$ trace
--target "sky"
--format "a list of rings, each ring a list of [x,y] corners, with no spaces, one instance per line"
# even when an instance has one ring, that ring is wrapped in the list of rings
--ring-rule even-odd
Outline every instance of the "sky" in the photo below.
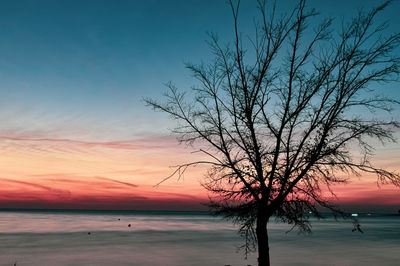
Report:
[[[207,202],[207,192],[199,185],[206,168],[197,167],[187,172],[183,179],[174,178],[158,186],[154,186],[173,171],[171,167],[198,158],[191,147],[180,146],[170,131],[175,125],[166,115],[154,112],[144,105],[143,98],[159,99],[165,90],[165,83],[172,81],[183,90],[188,90],[194,81],[184,66],[185,62],[206,62],[212,58],[206,42],[208,32],[217,32],[223,42],[230,42],[233,32],[231,11],[225,1],[176,0],[170,1],[111,1],[91,0],[51,1],[5,0],[0,3],[0,208],[156,209],[163,210],[201,210],[206,208],[201,203]],[[374,176],[361,176],[345,186],[337,186],[336,191],[343,204],[373,210],[378,209],[393,210],[400,206],[399,190],[387,184],[378,188]],[[307,3],[320,11],[322,15],[334,17],[338,20],[351,16],[360,8],[376,6],[380,1],[314,1]],[[400,144],[378,145],[374,162],[378,165],[395,171],[400,168]],[[256,9],[253,1],[243,1],[240,12],[241,18],[240,31],[251,32]],[[389,33],[394,33],[399,24],[400,1],[395,1],[379,20],[390,19]],[[399,82],[383,87],[386,95],[400,100]],[[290,9],[295,1],[280,1],[281,9]]]

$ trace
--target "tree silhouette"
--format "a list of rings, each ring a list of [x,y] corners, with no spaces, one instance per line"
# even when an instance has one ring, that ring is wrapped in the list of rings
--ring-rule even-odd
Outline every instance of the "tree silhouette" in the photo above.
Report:
[[[255,33],[252,38],[244,39],[238,29],[239,3],[230,2],[234,21],[234,39],[232,45],[222,46],[215,34],[210,34],[209,46],[215,58],[210,64],[186,64],[188,68],[200,85],[191,89],[189,98],[169,82],[164,103],[147,98],[146,103],[155,109],[169,114],[178,122],[174,132],[178,134],[180,141],[197,146],[209,159],[180,165],[171,176],[182,174],[190,165],[207,164],[210,168],[202,185],[211,192],[211,201],[209,205],[216,214],[220,214],[240,225],[240,232],[245,238],[245,253],[258,248],[258,265],[270,265],[268,234],[267,225],[272,216],[304,231],[310,231],[309,212],[322,218],[320,206],[340,215],[346,215],[329,200],[324,191],[331,191],[331,184],[346,182],[350,176],[372,173],[376,175],[379,183],[391,183],[400,187],[400,174],[373,166],[370,160],[374,148],[369,140],[376,139],[382,142],[395,141],[393,131],[400,126],[396,120],[382,118],[382,112],[390,112],[399,101],[382,96],[380,83],[394,81],[398,78],[400,58],[393,52],[400,42],[400,34],[385,35],[387,23],[375,25],[374,20],[378,14],[388,6],[388,1],[368,12],[360,12],[348,23],[342,22],[340,30],[335,30],[332,19],[319,20],[315,27],[311,27],[318,16],[317,12],[306,7],[305,1],[301,0],[288,14],[280,15],[274,5],[268,9],[265,2],[258,1],[259,19],[255,26]]]

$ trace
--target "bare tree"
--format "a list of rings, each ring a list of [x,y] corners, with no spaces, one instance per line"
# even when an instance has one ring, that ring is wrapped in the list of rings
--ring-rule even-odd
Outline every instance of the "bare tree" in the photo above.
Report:
[[[210,168],[203,184],[212,194],[210,206],[215,213],[220,214],[240,225],[240,232],[246,239],[246,254],[258,247],[258,265],[270,265],[269,248],[267,225],[272,216],[305,231],[310,231],[309,211],[321,218],[321,206],[341,215],[345,215],[329,199],[323,190],[331,191],[331,185],[340,182],[346,182],[350,176],[375,173],[379,182],[400,186],[400,174],[373,166],[370,161],[373,150],[370,140],[385,142],[395,141],[394,132],[400,125],[396,120],[382,118],[381,112],[389,112],[400,102],[382,96],[380,83],[394,81],[398,79],[400,58],[393,51],[400,43],[400,34],[385,35],[387,23],[377,25],[373,22],[377,15],[388,6],[388,1],[368,12],[360,12],[349,23],[342,22],[340,30],[335,30],[332,19],[319,20],[316,26],[311,27],[318,14],[307,8],[304,0],[300,0],[290,14],[278,14],[275,4],[270,8],[262,1],[258,1],[260,17],[255,26],[254,37],[247,39],[242,38],[238,28],[239,3],[230,2],[234,21],[234,40],[232,45],[222,46],[215,34],[211,34],[209,44],[215,60],[209,64],[187,64],[188,68],[200,85],[191,89],[189,98],[170,83],[163,103],[148,99],[146,103],[155,109],[169,114],[179,123],[174,131],[178,133],[180,141],[198,146],[209,159],[190,163],[179,166],[172,176],[184,172],[189,165],[208,164]]]

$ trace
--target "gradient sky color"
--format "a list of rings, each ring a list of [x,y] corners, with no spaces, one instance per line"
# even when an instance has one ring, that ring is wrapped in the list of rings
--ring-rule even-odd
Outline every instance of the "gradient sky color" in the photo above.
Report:
[[[172,1],[121,1],[81,0],[67,1],[21,0],[17,1],[5,0],[0,3],[0,208],[67,208],[96,209],[174,209],[182,210],[204,209],[200,202],[207,202],[207,192],[198,184],[205,169],[198,167],[190,170],[183,180],[172,179],[159,186],[154,186],[172,171],[170,166],[189,161],[199,156],[190,148],[180,146],[168,130],[175,125],[165,115],[153,112],[145,106],[142,99],[146,97],[159,98],[165,89],[163,84],[171,80],[181,89],[189,89],[193,82],[183,62],[207,62],[211,57],[205,40],[209,31],[219,33],[222,41],[229,42],[233,33],[231,12],[225,1],[176,0]],[[378,188],[374,176],[363,176],[344,187],[338,186],[336,191],[343,204],[354,206],[364,205],[371,208],[397,208],[400,204],[399,190],[389,185]],[[308,2],[325,16],[335,17],[339,21],[352,15],[361,7],[369,9],[382,1],[314,1]],[[400,168],[400,144],[381,146],[378,142],[375,160],[377,165],[395,170]],[[255,9],[253,1],[242,1],[240,31],[251,34]],[[379,20],[390,19],[388,33],[395,32],[399,24],[400,1],[395,1]],[[400,100],[399,82],[381,88],[382,93]],[[294,1],[279,1],[281,10],[290,8]],[[399,117],[400,113],[397,109],[392,116]]]

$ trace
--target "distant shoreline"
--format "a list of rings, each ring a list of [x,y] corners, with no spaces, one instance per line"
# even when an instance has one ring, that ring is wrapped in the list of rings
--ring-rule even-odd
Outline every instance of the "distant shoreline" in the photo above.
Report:
[[[179,214],[202,215],[208,215],[212,214],[208,211],[198,211],[176,210],[104,210],[82,209],[27,209],[5,208],[0,208],[0,212],[26,212],[33,213],[31,212],[38,213],[84,213],[86,214],[91,213],[95,214],[99,213],[122,214],[133,214],[137,213],[138,214],[142,213],[149,214]]]
[[[5,212],[28,213],[57,213],[86,214],[115,214],[126,215],[135,214],[158,215],[171,215],[175,214],[180,215],[212,215],[212,213],[208,211],[198,211],[176,210],[104,210],[82,209],[28,209],[6,208],[0,208],[0,212]],[[381,216],[400,216],[399,214],[393,213],[374,212],[370,213],[364,212],[359,212],[358,217]],[[322,214],[329,216],[325,218],[330,217],[330,213],[324,213]]]

